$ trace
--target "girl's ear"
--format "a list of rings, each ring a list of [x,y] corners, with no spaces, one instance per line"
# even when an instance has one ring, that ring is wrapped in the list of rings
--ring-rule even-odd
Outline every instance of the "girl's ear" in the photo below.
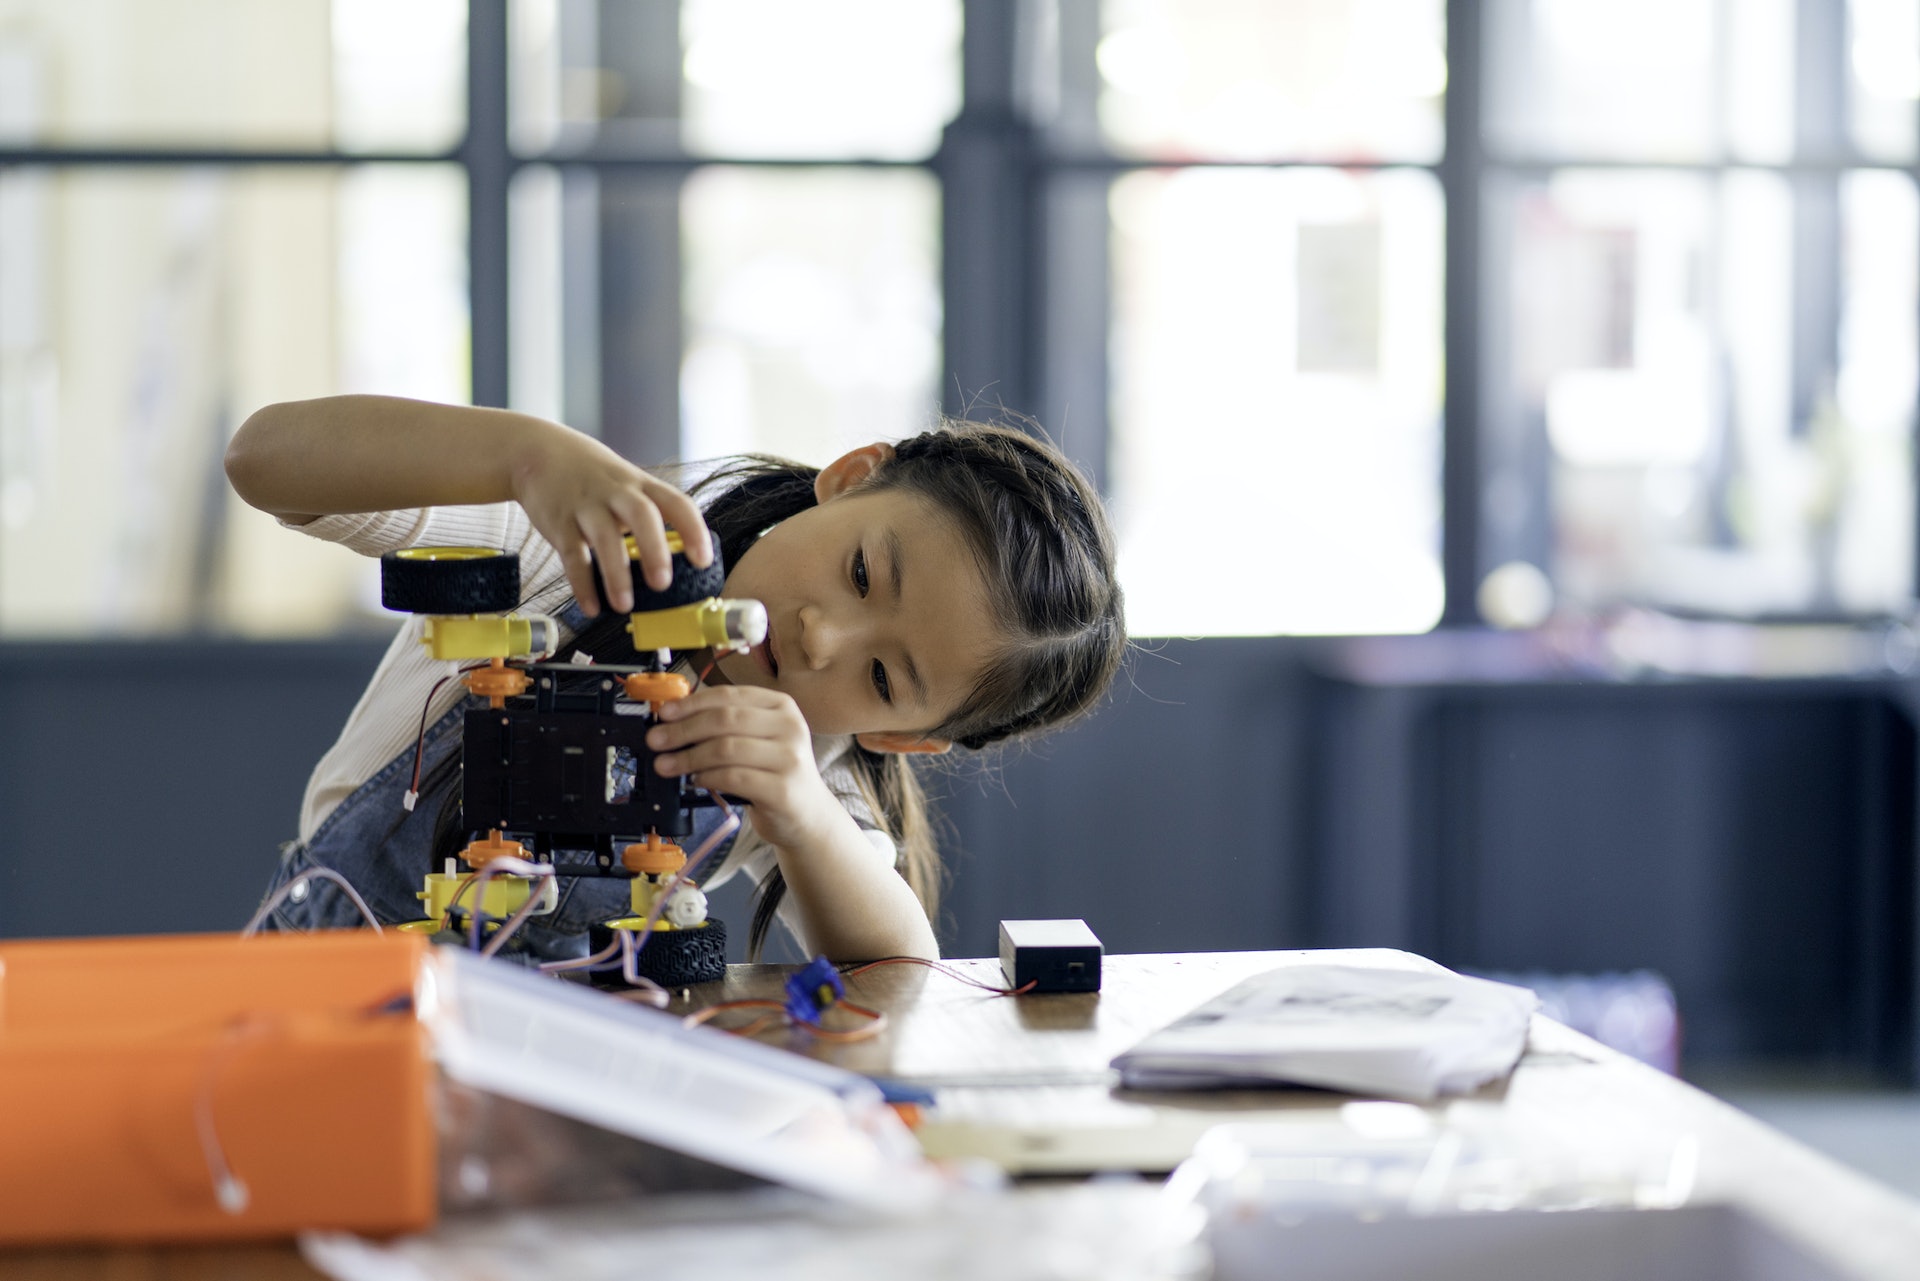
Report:
[[[901,754],[943,754],[952,748],[952,740],[900,732],[868,732],[855,735],[856,740],[862,748],[871,752]]]
[[[891,444],[881,442],[854,449],[820,470],[815,481],[816,501],[824,502],[860,484],[894,456],[895,450]]]

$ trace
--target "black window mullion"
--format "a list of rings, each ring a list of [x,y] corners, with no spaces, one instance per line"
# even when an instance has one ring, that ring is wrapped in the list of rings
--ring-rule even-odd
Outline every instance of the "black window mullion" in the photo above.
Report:
[[[987,406],[1033,415],[1040,410],[1037,372],[1039,287],[1032,257],[1042,220],[1035,197],[1034,133],[1018,104],[1017,54],[1022,7],[995,0],[964,0],[961,111],[947,127],[933,166],[942,188],[943,409],[953,415]]]
[[[1043,428],[1087,474],[1100,493],[1110,496],[1110,390],[1111,270],[1109,196],[1114,174],[1096,168],[1076,169],[1060,164],[1061,155],[1087,155],[1102,149],[1098,109],[1100,75],[1096,62],[1101,17],[1098,3],[1068,3],[1057,6],[1053,48],[1058,62],[1035,73],[1053,76],[1053,112],[1035,149],[1034,174],[1043,224],[1037,231],[1038,274],[1036,379],[1039,398],[1035,411]]]
[[[467,134],[459,155],[467,172],[469,220],[469,294],[471,346],[471,396],[475,405],[503,407],[509,403],[509,187],[513,165],[508,145],[508,0],[470,0],[468,7]]]
[[[593,410],[600,439],[626,457],[647,466],[682,457],[679,381],[685,346],[682,190],[698,161],[621,167],[596,163],[591,208],[596,227],[592,256],[597,276],[592,285],[600,356],[598,395]],[[683,108],[679,5],[636,5],[627,0],[597,0],[593,64],[631,87],[602,128],[678,139]]]
[[[1444,389],[1442,460],[1442,564],[1445,595],[1442,626],[1471,626],[1480,622],[1475,596],[1483,568],[1480,564],[1482,386],[1480,277],[1484,228],[1482,206],[1486,170],[1483,120],[1485,59],[1479,0],[1446,0],[1448,78],[1444,112],[1445,152],[1438,169],[1445,201],[1444,291]]]

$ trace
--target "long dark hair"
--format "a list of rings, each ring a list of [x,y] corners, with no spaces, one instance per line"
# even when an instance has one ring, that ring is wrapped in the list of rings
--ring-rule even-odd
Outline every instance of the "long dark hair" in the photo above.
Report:
[[[1126,633],[1112,534],[1099,498],[1082,474],[1051,444],[1024,429],[951,419],[905,441],[858,486],[860,492],[905,491],[928,500],[956,524],[981,569],[1003,641],[958,709],[931,733],[972,750],[1040,733],[1084,715],[1097,704],[1125,659]],[[691,486],[731,568],[767,529],[815,505],[816,468],[760,454],[730,459]],[[943,872],[922,786],[908,755],[869,752],[855,743],[846,756],[862,800],[900,850],[900,868],[931,919],[937,921]],[[625,617],[608,610],[580,631],[569,650],[606,662],[633,661]],[[435,866],[461,845],[451,768],[436,771],[421,786],[448,788],[436,823]],[[749,933],[750,956],[758,958],[787,887],[777,867],[759,889]]]

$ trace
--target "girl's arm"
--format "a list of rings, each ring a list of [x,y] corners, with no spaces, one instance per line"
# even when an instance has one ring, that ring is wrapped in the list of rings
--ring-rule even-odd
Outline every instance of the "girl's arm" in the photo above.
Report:
[[[812,949],[839,963],[902,956],[939,960],[938,943],[924,909],[903,876],[875,860],[873,844],[837,800],[825,827],[809,841],[774,845],[789,891],[799,908]]]
[[[753,804],[748,816],[758,834],[774,848],[793,900],[799,909],[808,946],[837,962],[905,955],[937,960],[939,948],[925,911],[903,877],[875,858],[873,845],[820,775],[807,725],[793,700],[782,692],[747,686],[707,686],[680,700],[660,705],[661,723],[648,732],[648,744],[657,751],[656,768],[664,775],[692,774],[697,785],[743,797]]]
[[[630,569],[622,538],[632,531],[648,581],[663,589],[672,579],[664,525],[681,532],[689,559],[697,567],[710,563],[712,552],[705,523],[690,497],[630,463],[596,440],[556,423],[512,411],[440,404],[387,396],[349,395],[270,405],[254,413],[236,433],[225,455],[226,475],[245,502],[296,525],[328,514],[516,501],[559,555],[574,594],[588,616],[598,612],[591,559],[599,558],[612,606],[623,611],[632,605]]]

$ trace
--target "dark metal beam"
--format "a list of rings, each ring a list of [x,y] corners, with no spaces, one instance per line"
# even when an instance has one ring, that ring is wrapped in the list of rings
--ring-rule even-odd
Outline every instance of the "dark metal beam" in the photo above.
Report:
[[[1033,259],[1041,222],[1036,205],[1032,130],[1016,102],[1019,7],[1004,0],[966,0],[964,22],[962,109],[946,130],[934,166],[942,183],[944,331],[943,409],[950,414],[987,413],[1001,408],[1033,416],[1041,410],[1037,361],[1040,296]]]
[[[679,380],[684,346],[681,211],[682,183],[690,169],[611,170],[598,167],[596,304],[601,354],[597,434],[610,448],[646,467],[681,457]],[[639,132],[655,137],[678,137],[683,106],[678,5],[635,5],[628,0],[598,0],[593,64],[626,88],[615,112],[600,121],[602,136]]]
[[[1477,441],[1482,419],[1481,302],[1478,289],[1483,235],[1482,203],[1485,161],[1483,136],[1484,68],[1479,0],[1446,0],[1448,79],[1445,107],[1446,150],[1438,170],[1446,199],[1444,328],[1445,373],[1442,474],[1442,560],[1445,597],[1442,625],[1467,626],[1481,622],[1475,598],[1480,575],[1480,453]]]
[[[467,135],[460,151],[468,182],[469,287],[471,336],[471,396],[476,405],[504,407],[509,403],[509,186],[513,168],[508,139],[508,0],[469,0],[468,15]]]

